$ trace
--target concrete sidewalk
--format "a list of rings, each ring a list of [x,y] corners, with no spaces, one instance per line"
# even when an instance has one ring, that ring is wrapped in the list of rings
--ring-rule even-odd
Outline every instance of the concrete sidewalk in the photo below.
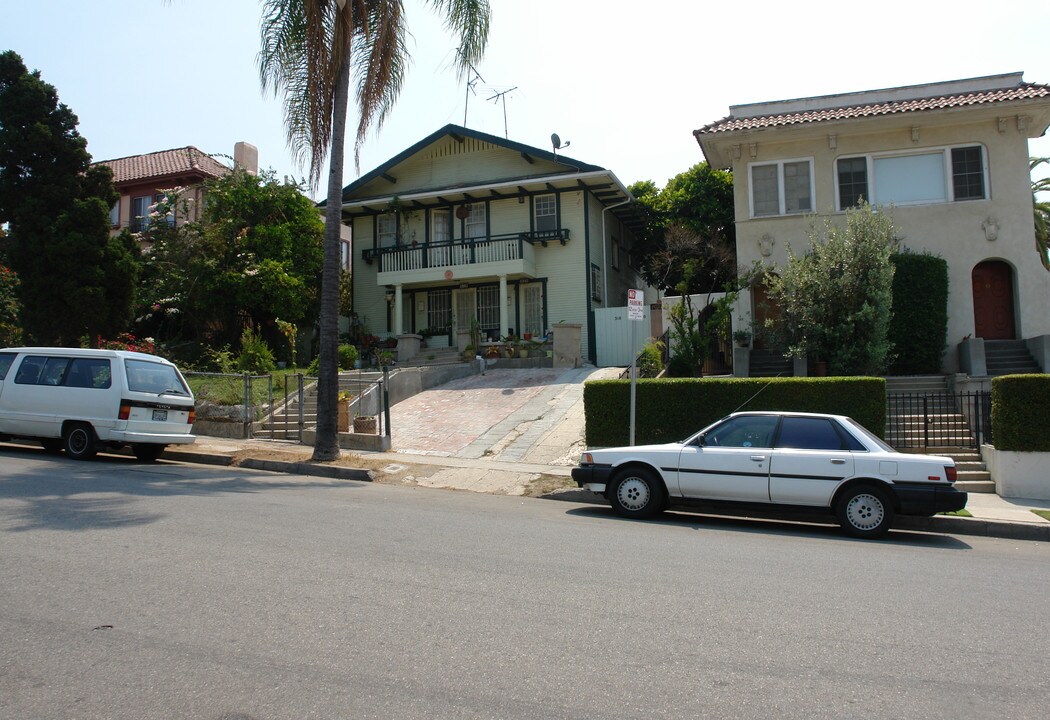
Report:
[[[307,462],[312,449],[298,444],[200,437],[194,445],[168,448],[165,459],[236,465],[244,467],[352,479],[372,479],[441,488],[508,495],[532,495],[581,502],[606,502],[592,493],[576,489],[569,475],[584,448],[583,384],[586,380],[618,376],[619,369],[586,367],[578,369],[489,370],[483,375],[456,380],[398,403],[391,410],[392,452],[343,451],[339,463],[321,465]],[[1050,522],[1030,510],[1050,510],[1050,502],[970,493],[967,508],[973,517],[939,516],[932,518],[898,517],[896,528],[1050,541]]]

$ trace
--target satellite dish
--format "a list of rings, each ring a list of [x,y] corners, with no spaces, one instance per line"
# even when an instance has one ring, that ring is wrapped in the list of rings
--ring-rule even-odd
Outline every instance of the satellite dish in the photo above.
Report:
[[[561,141],[559,136],[556,132],[551,135],[551,141],[554,148],[557,149],[561,147]]]

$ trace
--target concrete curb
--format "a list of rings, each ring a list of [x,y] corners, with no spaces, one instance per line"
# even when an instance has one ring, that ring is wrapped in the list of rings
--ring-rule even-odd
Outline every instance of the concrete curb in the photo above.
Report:
[[[897,516],[892,529],[948,534],[994,537],[1006,539],[1050,542],[1050,524],[1013,522],[955,516],[938,515],[933,517]],[[834,524],[834,519],[830,516],[799,515],[755,512],[748,515],[729,512],[720,513],[704,508],[695,512],[711,515],[813,522]],[[607,505],[605,501],[589,491],[568,489],[544,495],[542,499],[566,501],[588,504]]]
[[[952,516],[919,517],[915,516],[898,516],[893,529],[936,533],[994,537],[1005,539],[1050,542],[1050,524],[1027,523]],[[347,467],[305,462],[290,462],[247,458],[239,463],[240,468],[364,482],[371,482],[372,478],[366,470]],[[229,456],[181,450],[166,450],[162,457],[168,460],[229,467],[234,463]],[[599,498],[589,491],[580,489],[569,489],[546,494],[539,499],[567,501],[585,504],[605,504],[604,500]],[[823,516],[752,513],[752,517],[823,522],[834,523],[833,519]],[[732,513],[715,513],[706,508],[700,514],[748,517]]]
[[[240,462],[238,467],[248,469],[297,474],[335,479],[371,482],[372,478],[366,470],[340,466],[303,462],[293,462],[253,459],[249,458]]]

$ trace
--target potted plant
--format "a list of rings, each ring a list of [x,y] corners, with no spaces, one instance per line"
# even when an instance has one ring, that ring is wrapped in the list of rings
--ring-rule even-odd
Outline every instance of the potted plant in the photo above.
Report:
[[[358,416],[353,419],[353,432],[363,434],[376,434],[377,430],[377,417],[373,415],[371,416]]]
[[[751,341],[752,334],[749,330],[739,329],[733,332],[733,338],[738,347],[748,347]]]
[[[462,356],[464,360],[469,361],[474,358],[476,349],[474,345],[471,344],[466,346],[463,351]]]

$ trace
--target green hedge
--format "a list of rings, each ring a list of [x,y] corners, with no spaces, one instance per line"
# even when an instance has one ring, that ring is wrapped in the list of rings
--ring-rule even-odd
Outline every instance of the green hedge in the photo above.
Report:
[[[833,378],[643,379],[637,381],[636,404],[636,444],[660,443],[681,440],[714,421],[736,410],[778,410],[831,413],[851,416],[880,437],[884,435],[886,410],[885,379],[870,377]],[[586,432],[586,444],[592,447],[626,446],[629,436],[630,380],[601,380],[586,382],[584,390]]]
[[[942,356],[946,343],[948,315],[948,266],[944,259],[930,254],[896,253],[891,258],[895,268],[892,290],[893,294],[892,313],[888,336],[893,346],[894,360],[890,372],[899,375],[940,373]]]
[[[998,450],[1011,451],[1033,451],[1050,452],[1050,425],[1046,422],[1050,411],[1050,376],[1043,374],[1021,374],[992,378],[991,403],[992,442]]]

